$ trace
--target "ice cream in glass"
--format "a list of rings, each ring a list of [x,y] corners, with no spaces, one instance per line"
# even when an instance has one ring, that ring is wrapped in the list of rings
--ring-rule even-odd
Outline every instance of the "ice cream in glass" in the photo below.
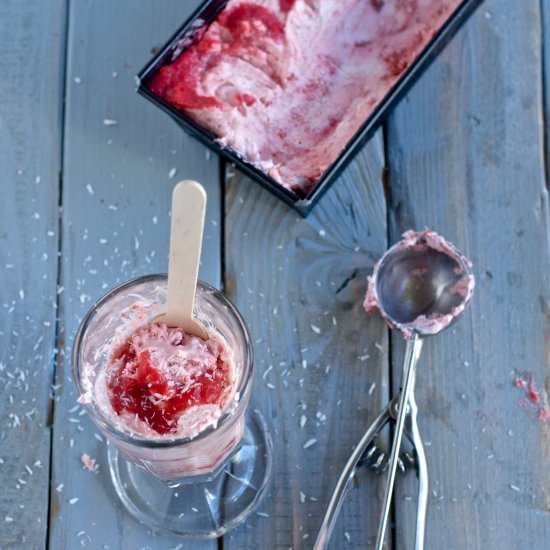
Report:
[[[86,405],[92,418],[109,441],[109,468],[117,493],[130,512],[144,523],[184,535],[204,537],[218,536],[239,523],[251,512],[263,494],[268,481],[271,467],[270,441],[262,418],[256,413],[246,412],[251,393],[253,357],[248,331],[240,314],[223,294],[206,284],[198,282],[195,315],[209,331],[206,340],[156,321],[165,310],[167,289],[165,275],[151,275],[128,282],[112,290],[90,310],[80,326],[73,350],[73,369],[80,396],[79,401]],[[224,514],[216,516],[216,506],[224,506]]]

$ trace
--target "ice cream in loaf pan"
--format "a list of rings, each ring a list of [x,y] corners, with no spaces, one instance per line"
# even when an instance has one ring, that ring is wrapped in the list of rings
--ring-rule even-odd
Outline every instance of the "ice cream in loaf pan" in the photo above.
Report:
[[[302,197],[311,190],[378,105],[462,2],[458,0],[267,0],[249,1],[230,0],[215,20],[196,35],[196,39],[172,62],[159,69],[149,84],[150,91],[184,113],[197,123],[217,136],[220,145],[231,148],[235,153]]]

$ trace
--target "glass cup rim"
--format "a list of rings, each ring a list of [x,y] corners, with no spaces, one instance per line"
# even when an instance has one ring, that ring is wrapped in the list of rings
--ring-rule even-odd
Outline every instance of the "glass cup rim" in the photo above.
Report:
[[[225,411],[221,416],[215,426],[209,426],[193,437],[185,437],[165,439],[149,439],[117,428],[91,404],[84,403],[84,405],[95,422],[108,433],[130,444],[142,447],[155,448],[162,448],[173,447],[199,441],[223,427],[235,416],[234,411]],[[96,301],[89,309],[83,318],[75,335],[71,356],[72,370],[74,381],[80,396],[84,393],[82,388],[80,372],[81,371],[80,350],[85,333],[97,310],[119,292],[143,282],[168,280],[166,272],[135,277],[114,287]],[[239,394],[239,401],[245,400],[251,388],[253,369],[253,349],[249,332],[246,323],[237,308],[223,292],[202,280],[198,280],[197,286],[212,293],[221,300],[235,318],[243,334],[246,353],[243,369],[243,375],[235,392]]]

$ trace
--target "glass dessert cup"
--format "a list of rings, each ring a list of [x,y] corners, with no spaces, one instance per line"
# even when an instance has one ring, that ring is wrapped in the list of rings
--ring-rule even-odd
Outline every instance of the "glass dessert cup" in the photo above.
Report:
[[[272,443],[263,419],[257,411],[248,411],[253,379],[253,354],[247,329],[238,311],[221,292],[202,282],[198,283],[195,315],[211,331],[222,337],[233,354],[235,373],[235,393],[223,410],[217,422],[205,428],[193,437],[150,436],[130,431],[106,405],[108,398],[96,396],[97,381],[102,375],[109,360],[109,343],[116,333],[129,332],[151,321],[164,311],[166,300],[166,275],[150,275],[126,282],[112,290],[94,305],[84,318],[76,335],[72,357],[73,375],[80,394],[90,416],[108,441],[108,465],[115,491],[126,508],[137,520],[156,530],[166,530],[182,536],[198,538],[216,538],[240,524],[252,513],[264,495],[271,475]],[[147,304],[146,312],[130,324],[126,312],[137,303]]]

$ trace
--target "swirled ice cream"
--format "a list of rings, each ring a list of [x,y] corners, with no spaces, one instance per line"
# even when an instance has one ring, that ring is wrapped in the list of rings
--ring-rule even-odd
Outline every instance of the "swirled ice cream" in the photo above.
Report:
[[[308,193],[415,59],[460,4],[460,0],[230,0],[214,22],[197,34],[194,42],[183,50],[172,63],[161,68],[150,83],[150,91],[185,113],[201,126],[215,134],[220,144],[229,148],[286,187],[301,195]]]
[[[150,324],[141,327],[131,334],[125,342],[113,350],[106,371],[104,381],[111,407],[123,423],[134,432],[153,435],[169,435],[173,437],[192,437],[209,426],[215,425],[230,397],[234,386],[234,375],[230,351],[218,336],[210,335],[207,341],[187,333],[181,329],[168,327],[164,324]]]
[[[199,281],[197,286],[194,315],[207,330],[209,337],[205,340],[158,322],[166,311],[167,293],[166,275],[150,275],[128,282],[113,290],[98,302],[85,318],[77,335],[73,355],[74,372],[80,395],[78,401],[85,405],[101,432],[126,459],[139,464],[159,478],[172,480],[185,477],[212,474],[238,447],[243,437],[245,426],[245,415],[251,392],[252,359],[249,350],[246,330],[236,311],[218,291]]]
[[[104,366],[98,371],[95,363],[85,364],[83,382],[86,392],[82,394],[79,400],[84,403],[93,403],[109,421],[123,431],[147,438],[193,438],[207,428],[216,426],[222,414],[236,404],[236,371],[232,352],[223,338],[212,327],[207,340],[187,333],[180,328],[149,322],[154,303],[136,302],[119,314],[120,323],[114,334],[98,348],[96,354],[98,362]]]

